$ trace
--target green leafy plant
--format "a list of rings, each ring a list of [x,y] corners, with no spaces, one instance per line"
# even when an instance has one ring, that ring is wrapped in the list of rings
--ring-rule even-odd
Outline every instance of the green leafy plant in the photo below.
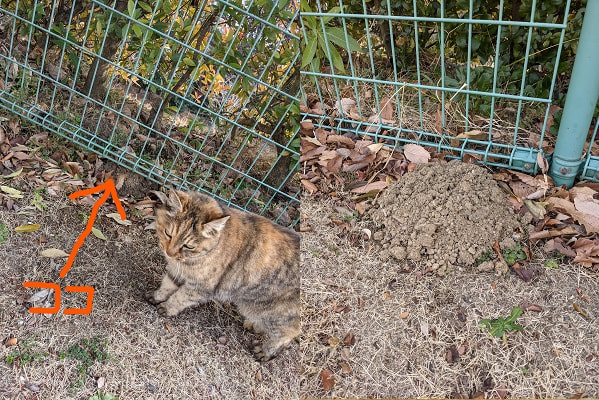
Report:
[[[546,266],[544,267],[558,269],[559,267],[558,261],[554,258],[553,258],[545,261],[544,265]]]
[[[118,397],[114,396],[113,395],[108,393],[104,393],[100,391],[97,391],[99,392],[95,395],[89,398],[88,400],[118,400]]]
[[[20,342],[9,354],[5,356],[4,361],[9,365],[17,364],[21,366],[27,365],[36,362],[43,361],[48,355],[48,353],[44,351],[39,351],[34,340],[29,338]]]
[[[34,190],[33,194],[33,198],[31,202],[31,206],[32,205],[36,208],[41,211],[47,210],[47,206],[42,195],[42,193],[43,193],[47,192],[45,188],[41,188],[43,189],[38,189]]]
[[[2,223],[0,223],[0,244],[2,244],[7,238],[9,234],[9,231],[6,225]]]
[[[313,65],[315,71],[320,71],[321,60],[326,59],[337,69],[342,72],[345,72],[344,62],[337,48],[338,47],[348,52],[362,52],[362,49],[358,42],[342,28],[330,24],[334,17],[323,17],[319,19],[314,16],[303,16],[304,27],[306,31],[303,43],[301,67],[303,68],[309,64]],[[312,12],[307,0],[302,0],[300,6],[302,12]],[[337,6],[331,8],[327,14],[333,14],[341,12],[341,8]]]
[[[522,307],[517,306],[512,309],[510,315],[506,318],[501,317],[494,319],[484,319],[480,321],[480,326],[488,329],[490,334],[496,337],[501,337],[505,339],[506,331],[522,331],[524,327],[515,323],[516,320],[522,315],[523,311]]]
[[[526,260],[526,254],[520,244],[517,244],[515,247],[501,250],[505,261],[508,265],[512,265],[521,260]]]
[[[87,370],[96,362],[104,362],[109,359],[110,356],[106,348],[107,344],[107,340],[96,337],[89,339],[83,339],[73,345],[69,346],[67,350],[60,352],[60,358],[78,361],[77,372],[78,370],[78,377],[75,386],[80,386],[85,383],[87,376]]]
[[[476,263],[477,265],[487,261],[491,261],[495,259],[496,258],[495,253],[491,250],[486,250],[476,261]]]

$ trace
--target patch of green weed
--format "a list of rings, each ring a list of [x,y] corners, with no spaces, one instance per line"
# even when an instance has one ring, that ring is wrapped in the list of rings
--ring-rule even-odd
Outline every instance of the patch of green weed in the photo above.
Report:
[[[521,260],[526,260],[526,254],[520,244],[517,244],[514,248],[510,248],[502,250],[502,253],[505,261],[508,265],[512,265]]]
[[[81,386],[85,383],[87,376],[87,370],[96,362],[104,362],[109,359],[110,356],[106,348],[107,346],[107,340],[96,337],[89,339],[83,339],[73,345],[69,346],[67,350],[60,352],[60,358],[78,361],[78,378],[74,386]]]
[[[487,261],[491,261],[495,259],[496,257],[495,253],[491,250],[487,250],[476,260],[476,264],[478,265],[482,263]]]
[[[553,258],[551,259],[546,260],[544,264],[546,268],[551,268],[558,269],[559,267],[559,265],[556,259]]]
[[[118,397],[112,395],[108,393],[102,393],[101,391],[97,391],[99,392],[95,395],[89,398],[88,400],[118,400]]]
[[[31,202],[31,206],[32,205],[40,211],[43,211],[47,209],[47,206],[42,195],[44,193],[46,193],[46,188],[41,188],[43,189],[38,189],[34,190],[33,194],[33,198]]]
[[[9,232],[8,228],[5,224],[1,223],[0,224],[0,244],[1,244],[8,238]]]
[[[522,315],[523,311],[522,307],[516,306],[512,310],[510,315],[506,318],[500,317],[492,320],[488,319],[484,319],[480,321],[480,326],[488,329],[490,334],[497,337],[501,337],[505,338],[506,331],[522,331],[524,327],[515,323],[516,320]]]
[[[22,366],[30,364],[36,362],[42,361],[48,356],[48,352],[38,350],[36,342],[33,339],[29,338],[18,343],[15,347],[9,354],[5,356],[4,361],[10,366],[14,364]]]

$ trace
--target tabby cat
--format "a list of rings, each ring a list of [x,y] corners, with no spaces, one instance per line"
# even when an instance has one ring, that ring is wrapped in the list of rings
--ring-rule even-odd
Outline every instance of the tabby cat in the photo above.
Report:
[[[158,312],[164,316],[174,316],[190,306],[210,301],[229,302],[234,303],[245,320],[244,327],[266,336],[262,344],[256,345],[253,350],[258,360],[267,361],[276,355],[299,335],[300,325],[299,302],[300,297],[299,236],[293,232],[257,215],[225,207],[209,196],[194,192],[171,190],[165,206],[156,210],[156,226],[159,244],[165,255],[167,262],[166,272],[158,289],[147,294],[148,301],[158,306]]]

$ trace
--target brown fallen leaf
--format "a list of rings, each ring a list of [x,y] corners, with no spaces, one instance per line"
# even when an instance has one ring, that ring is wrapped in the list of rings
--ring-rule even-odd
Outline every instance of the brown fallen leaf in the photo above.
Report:
[[[456,346],[452,344],[446,352],[445,357],[447,362],[450,363],[454,363],[458,361],[460,357]]]
[[[503,255],[501,251],[499,241],[497,240],[494,242],[493,249],[497,255],[500,261],[505,262]]]
[[[581,308],[577,303],[573,303],[573,308],[584,318],[588,320],[589,318],[589,317]]]
[[[588,268],[592,267],[592,264],[599,264],[599,257],[591,257],[582,255],[577,255],[573,260],[573,262],[577,262],[583,265]]]
[[[579,297],[586,302],[590,302],[590,301],[589,297],[585,296],[583,293],[582,289],[579,287],[576,288],[576,289]]]
[[[470,130],[472,131],[465,132],[458,135],[451,139],[450,143],[452,147],[460,147],[460,139],[465,140],[465,139],[474,140],[488,140],[488,132],[483,132],[479,130]]]
[[[311,145],[318,147],[324,145],[318,139],[313,137],[308,136],[306,137],[302,137],[300,142],[302,148],[305,148]]]
[[[321,379],[321,383],[324,390],[327,391],[331,390],[335,383],[335,378],[333,373],[330,369],[326,369],[322,371],[321,371],[320,375]]]
[[[318,191],[318,187],[314,184],[308,180],[304,179],[302,179],[301,182],[303,186],[304,186],[308,193],[312,194]]]
[[[308,119],[304,120],[305,121],[300,122],[300,127],[302,131],[309,131],[309,132],[313,131],[315,127],[312,120]]]
[[[573,203],[567,200],[556,197],[551,197],[546,200],[552,207],[570,215],[579,223],[585,227],[587,233],[599,233],[599,216],[585,213],[580,211],[576,209]]]
[[[543,205],[544,204],[540,202],[536,202],[528,199],[524,199],[523,201],[526,206],[533,216],[538,219],[542,219],[545,215],[546,211]]]
[[[10,338],[5,341],[5,345],[6,347],[10,347],[16,345],[18,341],[16,337],[11,337],[13,338]]]
[[[573,187],[570,191],[573,198],[574,205],[577,210],[583,213],[595,216],[599,216],[599,200],[596,200],[597,192],[591,188],[585,187]]]
[[[340,145],[342,144],[351,149],[355,148],[355,142],[350,138],[345,136],[339,135],[329,135],[326,139],[326,143],[330,144],[333,143]]]
[[[386,97],[382,97],[379,106],[380,114],[379,114],[382,119],[389,120],[393,120],[393,116],[395,103],[393,99]]]
[[[509,186],[514,195],[521,199],[529,198],[527,197],[534,193],[537,189],[537,188],[529,185],[521,181],[513,181],[509,182]]]
[[[261,370],[258,370],[255,375],[255,377],[258,382],[262,382],[263,378]]]
[[[464,153],[462,160],[464,163],[471,164],[475,164],[481,161],[482,160],[482,156],[476,154],[468,153]]]
[[[346,305],[342,304],[338,304],[333,307],[333,311],[337,313],[341,313],[341,312],[345,313],[349,311],[350,309],[350,307]]]
[[[41,256],[49,258],[58,258],[67,257],[70,255],[62,250],[54,248],[50,248],[42,251],[40,253]]]
[[[530,311],[539,312],[543,311],[543,308],[539,305],[535,304],[531,304],[526,301],[525,301],[519,306],[526,311]]]
[[[572,246],[573,249],[575,249],[578,255],[595,256],[599,256],[599,241],[586,238],[578,238]]]
[[[525,269],[517,262],[511,266],[514,271],[518,276],[519,277],[526,282],[530,282],[534,275],[533,271],[531,270]]]
[[[409,313],[410,312],[407,311],[403,312],[399,315],[400,319],[406,319],[408,317]]]
[[[415,144],[406,144],[404,147],[404,154],[407,159],[411,162],[416,163],[428,163],[431,157],[429,152],[423,147],[419,145]]]
[[[574,258],[577,254],[577,252],[565,244],[563,240],[559,236],[546,242],[544,249],[547,252],[556,251],[559,253],[568,257]]]
[[[344,114],[348,114],[355,106],[356,105],[356,101],[354,99],[345,97],[346,98],[342,98],[335,103],[335,107],[336,109]]]
[[[340,364],[342,372],[345,374],[349,374],[353,371],[352,370],[350,366],[347,362],[343,362]]]
[[[507,396],[507,386],[504,382],[500,382],[495,389],[497,393],[497,394],[501,399],[505,399]]]
[[[510,174],[516,177],[523,182],[533,187],[542,188],[546,187],[548,188],[543,177],[541,175],[539,179],[535,177],[518,171],[513,170],[509,170]]]
[[[385,181],[377,181],[351,190],[352,193],[362,194],[371,192],[372,191],[376,190],[380,191],[386,188],[387,186],[387,182]]]
[[[132,223],[130,220],[124,219],[126,220],[121,219],[120,214],[118,213],[110,213],[105,215],[108,217],[112,219],[116,222],[121,225],[128,226],[132,225]]]
[[[364,214],[366,210],[366,201],[361,201],[363,202],[356,203],[355,208],[356,212],[357,210],[360,216]]]
[[[355,337],[353,333],[351,332],[350,332],[344,337],[343,341],[345,345],[350,346],[354,345],[355,343]]]
[[[541,152],[538,152],[537,155],[537,163],[539,166],[543,174],[546,174],[548,170],[548,163],[547,161]]]
[[[564,227],[565,228],[550,230],[544,230],[537,232],[531,232],[529,235],[529,239],[533,240],[545,238],[561,236],[570,235],[577,235],[581,233],[573,226],[569,225]]]

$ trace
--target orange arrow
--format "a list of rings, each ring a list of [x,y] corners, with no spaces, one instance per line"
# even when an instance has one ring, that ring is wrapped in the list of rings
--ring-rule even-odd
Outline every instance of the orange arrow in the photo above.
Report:
[[[121,219],[125,220],[126,216],[125,212],[118,197],[113,179],[108,179],[102,184],[93,188],[77,191],[68,196],[72,200],[78,197],[86,196],[98,192],[104,191],[104,193],[95,203],[93,207],[86,227],[79,237],[74,245],[67,261],[60,273],[60,278],[64,278],[73,264],[74,260],[79,249],[83,244],[85,238],[90,234],[100,206],[112,195],[113,200]]]

